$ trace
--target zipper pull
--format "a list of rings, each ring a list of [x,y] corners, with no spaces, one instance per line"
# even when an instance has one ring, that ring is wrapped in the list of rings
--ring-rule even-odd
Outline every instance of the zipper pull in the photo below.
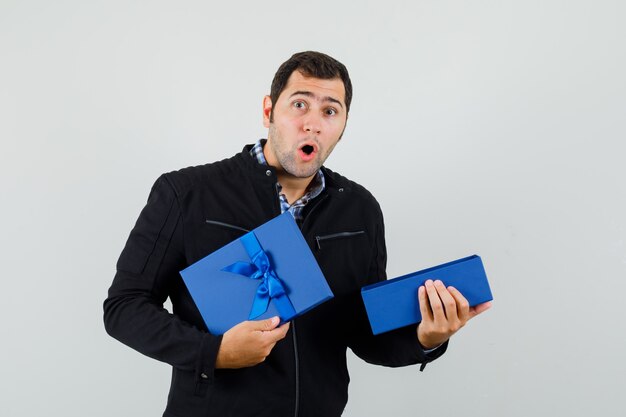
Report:
[[[321,250],[320,237],[321,236],[317,236],[315,237],[318,249],[319,250]]]

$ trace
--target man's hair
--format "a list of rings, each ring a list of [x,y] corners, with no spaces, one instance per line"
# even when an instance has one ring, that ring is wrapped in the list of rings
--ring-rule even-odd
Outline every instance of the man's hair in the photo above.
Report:
[[[307,77],[312,77],[322,79],[330,79],[339,78],[344,83],[346,112],[349,112],[350,105],[352,97],[352,84],[347,69],[342,63],[327,55],[319,52],[311,51],[307,51],[294,54],[280,66],[275,75],[271,85],[270,97],[273,105],[277,103],[279,96],[286,86],[289,78],[294,71],[298,71]],[[269,122],[273,122],[271,116]]]

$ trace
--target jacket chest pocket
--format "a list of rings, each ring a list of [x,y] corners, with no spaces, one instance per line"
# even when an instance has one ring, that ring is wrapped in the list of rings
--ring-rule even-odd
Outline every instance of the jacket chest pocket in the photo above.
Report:
[[[338,295],[360,290],[360,283],[366,278],[371,260],[371,253],[372,245],[367,232],[361,229],[339,231],[331,233],[319,233],[315,235],[314,248],[314,254],[333,292]]]
[[[353,238],[365,235],[365,231],[361,230],[357,230],[359,231],[331,233],[331,234],[319,236],[315,236],[316,245],[318,250],[322,250],[322,242],[326,248],[326,244],[330,245],[332,241]]]

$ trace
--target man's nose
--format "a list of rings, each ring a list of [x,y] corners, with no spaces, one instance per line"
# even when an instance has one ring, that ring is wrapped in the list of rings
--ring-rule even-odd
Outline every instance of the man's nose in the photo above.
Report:
[[[307,132],[315,134],[320,134],[321,132],[321,121],[319,116],[312,114],[307,114],[305,121],[304,119],[303,129]]]

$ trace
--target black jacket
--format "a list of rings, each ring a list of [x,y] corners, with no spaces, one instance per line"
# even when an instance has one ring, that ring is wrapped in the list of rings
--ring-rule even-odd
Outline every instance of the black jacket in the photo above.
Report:
[[[300,227],[334,294],[334,298],[293,321],[287,337],[278,343],[264,362],[252,367],[234,370],[213,369],[221,338],[209,333],[180,276],[179,271],[252,229],[280,214],[274,168],[260,165],[250,154],[248,145],[242,152],[227,160],[165,174],[157,180],[118,261],[117,272],[104,305],[104,320],[107,333],[143,354],[172,365],[173,373],[165,417],[246,416],[340,416],[347,401],[349,377],[346,362],[346,347],[368,362],[388,366],[400,366],[431,361],[445,352],[446,345],[427,356],[419,347],[414,325],[378,336],[372,335],[359,292],[362,286],[386,279],[386,255],[382,213],[374,197],[361,186],[325,168],[326,190],[306,206]],[[167,296],[171,299],[173,315],[162,307]]]

